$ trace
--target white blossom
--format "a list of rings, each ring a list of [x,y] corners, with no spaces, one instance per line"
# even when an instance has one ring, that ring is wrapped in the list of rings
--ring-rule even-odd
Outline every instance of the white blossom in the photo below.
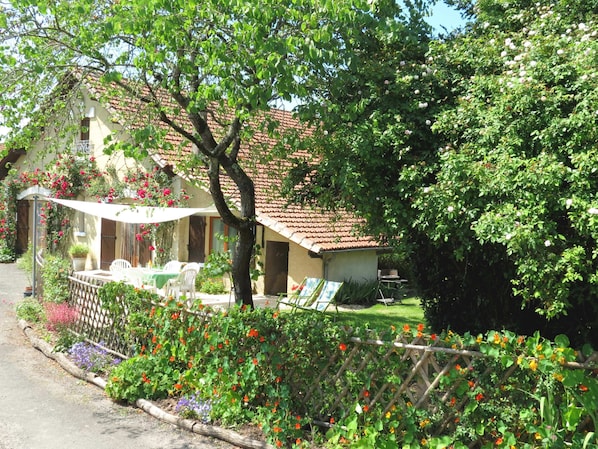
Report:
[[[551,241],[547,239],[547,240],[544,241],[544,245],[547,247],[550,247],[552,243],[551,242]]]
[[[418,106],[421,109],[427,108],[428,107],[428,103],[426,102],[420,102]]]
[[[574,201],[570,198],[566,200],[566,206],[567,208],[571,207],[571,206],[573,202]]]
[[[591,207],[588,211],[591,214],[598,214],[598,208]]]
[[[512,234],[511,233],[507,233],[505,236],[506,241],[507,240],[510,240],[512,238]]]
[[[448,212],[452,212],[454,211],[454,207],[452,206],[448,206],[447,209]]]

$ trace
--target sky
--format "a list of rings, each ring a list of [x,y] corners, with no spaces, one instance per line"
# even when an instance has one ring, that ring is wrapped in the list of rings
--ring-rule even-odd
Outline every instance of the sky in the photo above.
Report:
[[[465,23],[460,14],[454,8],[447,6],[444,2],[440,1],[434,6],[431,17],[428,18],[427,22],[434,27],[437,32],[441,32],[444,31],[443,26],[449,32],[462,25]]]

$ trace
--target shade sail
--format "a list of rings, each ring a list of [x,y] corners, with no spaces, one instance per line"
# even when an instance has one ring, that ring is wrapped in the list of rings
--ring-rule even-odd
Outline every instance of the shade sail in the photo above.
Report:
[[[54,202],[77,210],[84,213],[115,221],[130,223],[155,223],[173,221],[192,215],[216,216],[219,215],[214,206],[203,208],[179,208],[157,207],[88,202],[84,201],[56,199],[54,198],[46,198]]]

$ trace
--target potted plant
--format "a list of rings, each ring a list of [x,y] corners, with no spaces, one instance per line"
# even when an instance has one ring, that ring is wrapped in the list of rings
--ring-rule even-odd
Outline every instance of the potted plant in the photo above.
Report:
[[[88,252],[89,254],[89,248],[86,244],[78,243],[74,243],[69,249],[69,254],[73,261],[73,269],[76,271],[83,271],[85,268]]]

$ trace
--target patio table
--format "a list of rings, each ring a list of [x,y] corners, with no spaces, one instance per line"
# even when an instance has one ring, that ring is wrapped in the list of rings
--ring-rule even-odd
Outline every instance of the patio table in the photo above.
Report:
[[[158,289],[162,289],[169,279],[176,278],[181,272],[167,272],[155,269],[145,269],[141,279],[144,284],[156,285],[154,286]]]

